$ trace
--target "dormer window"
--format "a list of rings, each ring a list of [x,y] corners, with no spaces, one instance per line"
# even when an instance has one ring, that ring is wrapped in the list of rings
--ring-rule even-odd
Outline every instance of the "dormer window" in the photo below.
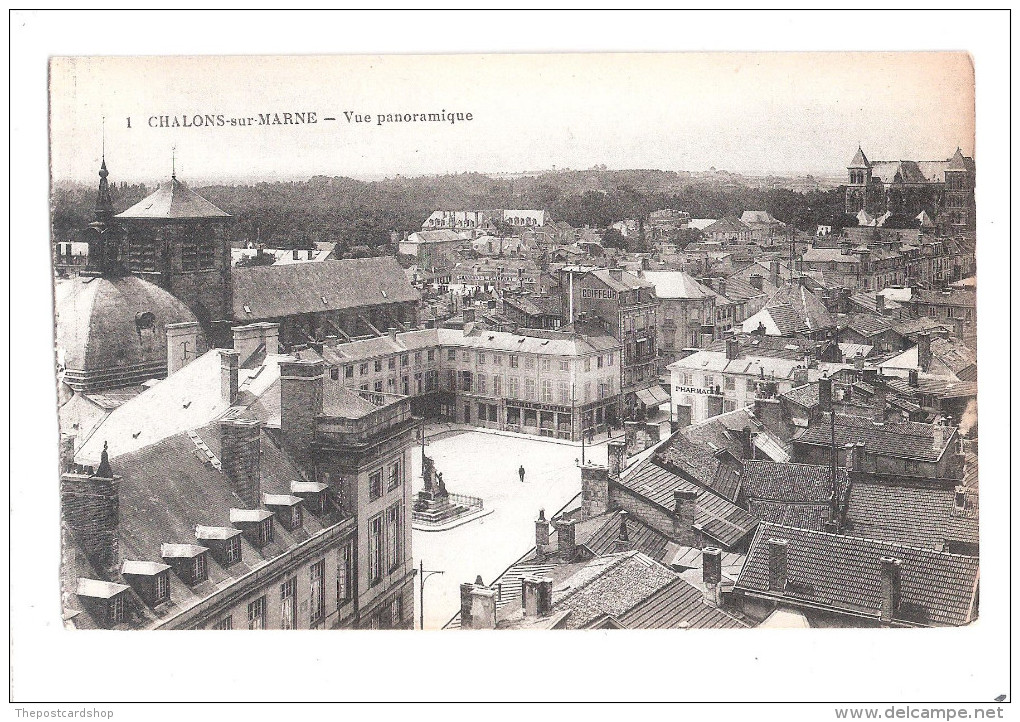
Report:
[[[205,581],[208,575],[206,555],[208,551],[208,547],[189,544],[162,544],[161,549],[161,555],[163,559],[186,584],[193,585]]]
[[[169,576],[170,566],[162,563],[128,560],[124,560],[121,573],[124,578],[135,590],[144,602],[152,608],[170,600]]]
[[[169,600],[169,588],[168,573],[163,573],[155,576],[154,602],[158,604]]]
[[[79,578],[77,582],[75,592],[81,602],[91,613],[99,624],[108,628],[112,628],[126,621],[126,607],[125,596],[129,587],[122,584],[93,579]]]
[[[241,561],[241,541],[240,536],[235,536],[227,542],[224,548],[224,556],[228,564],[232,564]]]
[[[273,541],[273,527],[272,522],[273,512],[263,509],[245,509],[231,508],[229,512],[230,522],[246,536],[251,544],[260,548],[265,546]]]
[[[259,540],[261,545],[266,545],[273,541],[273,518],[269,517],[261,522],[259,529]]]
[[[205,554],[200,554],[194,558],[192,572],[193,583],[197,583],[203,581],[207,578],[207,568]]]
[[[108,600],[108,622],[110,626],[114,626],[123,623],[125,619],[125,608],[123,595],[119,594]]]

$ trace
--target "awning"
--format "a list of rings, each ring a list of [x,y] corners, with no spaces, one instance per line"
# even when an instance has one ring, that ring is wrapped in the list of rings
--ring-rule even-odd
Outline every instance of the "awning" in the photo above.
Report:
[[[646,406],[654,406],[656,407],[670,400],[668,394],[657,386],[641,389],[636,392],[637,398]]]

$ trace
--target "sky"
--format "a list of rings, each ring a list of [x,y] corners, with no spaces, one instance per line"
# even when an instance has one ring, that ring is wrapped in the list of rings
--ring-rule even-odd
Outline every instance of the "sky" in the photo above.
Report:
[[[93,181],[103,152],[104,116],[106,157],[113,181],[150,182],[166,178],[174,165],[179,177],[190,182],[269,181],[318,175],[364,177],[479,172],[513,172],[595,166],[701,171],[712,167],[750,175],[810,173],[840,176],[860,143],[870,159],[946,160],[959,145],[967,155],[973,154],[974,89],[972,61],[966,53],[725,53],[402,56],[152,57],[54,57],[50,66],[51,163],[53,180]],[[231,127],[228,119],[314,111],[319,122],[313,124]],[[378,124],[378,115],[445,112],[472,114],[471,121]],[[195,115],[224,115],[224,126],[158,128],[160,115],[191,121]],[[371,116],[371,123],[347,122],[344,111]]]

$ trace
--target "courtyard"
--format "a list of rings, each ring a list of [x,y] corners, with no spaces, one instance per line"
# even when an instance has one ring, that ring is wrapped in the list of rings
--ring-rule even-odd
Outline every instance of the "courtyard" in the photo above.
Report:
[[[412,531],[414,564],[423,561],[426,570],[442,570],[444,574],[431,576],[425,584],[425,629],[440,629],[459,609],[459,584],[473,581],[479,574],[487,584],[534,546],[534,521],[540,508],[545,510],[548,519],[580,492],[580,471],[575,462],[582,455],[580,446],[538,439],[468,430],[456,430],[430,438],[425,451],[434,461],[451,493],[481,497],[492,513],[446,531]],[[603,436],[602,441],[589,448],[586,459],[606,464],[606,444]],[[414,453],[415,493],[421,488],[421,455]],[[421,600],[417,599],[418,584],[416,579],[416,629]],[[523,485],[517,471],[522,464],[526,470]]]

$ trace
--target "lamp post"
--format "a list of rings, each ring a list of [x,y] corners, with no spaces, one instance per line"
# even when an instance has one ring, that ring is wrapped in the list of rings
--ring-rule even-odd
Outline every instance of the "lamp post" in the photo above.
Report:
[[[424,570],[423,565],[423,560],[420,559],[418,572],[419,582],[420,612],[420,629],[424,631],[424,582],[430,577],[437,574],[444,574],[444,571],[438,570]]]

